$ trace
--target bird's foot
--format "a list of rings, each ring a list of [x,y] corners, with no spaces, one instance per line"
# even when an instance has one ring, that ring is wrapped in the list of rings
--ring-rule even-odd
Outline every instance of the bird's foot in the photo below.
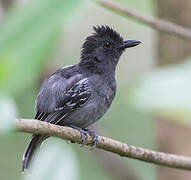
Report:
[[[81,133],[81,138],[82,146],[84,146],[86,137],[87,137],[88,132],[87,132],[83,129],[79,127],[71,125],[67,125],[70,127],[77,130]]]
[[[83,129],[83,130],[92,136],[93,136],[93,146],[91,147],[95,148],[98,142],[98,136],[96,132],[86,128]]]

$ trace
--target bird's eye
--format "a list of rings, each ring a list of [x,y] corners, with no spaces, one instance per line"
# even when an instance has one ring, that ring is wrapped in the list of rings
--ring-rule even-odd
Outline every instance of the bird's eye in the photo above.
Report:
[[[106,42],[105,45],[106,48],[108,48],[112,45],[111,44],[110,42]]]

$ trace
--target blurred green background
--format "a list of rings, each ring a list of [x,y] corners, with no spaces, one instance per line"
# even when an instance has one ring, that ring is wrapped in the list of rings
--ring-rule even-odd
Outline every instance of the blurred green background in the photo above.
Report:
[[[99,179],[107,180],[112,179],[123,180],[127,179],[138,180],[171,179],[177,173],[182,175],[182,179],[190,178],[190,175],[177,170],[161,169],[152,164],[124,158],[98,150],[92,150],[54,138],[49,138],[43,145],[41,154],[31,176],[21,175],[21,161],[24,150],[30,138],[29,134],[11,132],[11,123],[14,117],[33,118],[35,98],[38,92],[43,79],[62,66],[78,63],[80,58],[80,49],[85,37],[93,32],[92,27],[96,25],[109,25],[119,32],[124,38],[140,40],[142,44],[135,48],[130,49],[121,57],[116,74],[118,89],[115,99],[110,109],[101,120],[91,127],[101,134],[126,143],[151,149],[177,153],[190,154],[186,151],[179,150],[180,142],[186,142],[189,136],[185,135],[178,137],[180,133],[190,131],[191,89],[189,82],[191,76],[189,54],[185,52],[186,56],[180,56],[185,61],[174,65],[176,62],[165,62],[165,57],[160,57],[162,43],[166,44],[161,34],[144,25],[133,21],[101,7],[96,1],[84,0],[12,0],[0,0],[0,132],[0,180],[39,179],[95,180]],[[149,16],[161,16],[162,2],[151,0],[115,0],[119,3]],[[169,147],[165,145],[176,139],[177,146]],[[173,37],[168,36],[173,44],[180,40]],[[166,48],[164,54],[171,60],[170,54]],[[191,142],[186,143],[187,150],[191,147]],[[172,13],[172,17],[180,15]],[[187,43],[180,39],[182,44]],[[160,64],[161,58],[164,63]]]

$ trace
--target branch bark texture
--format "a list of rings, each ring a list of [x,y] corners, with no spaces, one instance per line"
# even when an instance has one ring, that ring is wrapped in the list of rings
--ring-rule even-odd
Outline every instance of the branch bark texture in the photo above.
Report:
[[[127,17],[130,17],[140,22],[150,26],[155,29],[172,35],[172,34],[185,39],[190,40],[191,40],[191,29],[184,27],[174,23],[168,21],[155,18],[144,15],[131,9],[127,7],[125,7],[115,2],[115,3],[109,0],[97,0],[98,3],[104,7],[110,10],[114,11],[119,14],[123,15]]]
[[[182,156],[164,153],[142,148],[141,147],[137,147],[123,143],[120,142],[112,139],[101,136],[99,136],[98,141],[97,148],[117,154],[124,157],[127,157],[144,161],[160,165],[165,166],[187,170],[191,170],[191,157]],[[39,134],[59,137],[63,139],[68,140],[81,144],[81,136],[80,132],[76,130],[69,127],[58,126],[56,125],[45,122],[40,121],[31,119],[32,120],[26,119],[16,119],[16,127],[17,131],[30,133],[35,134]],[[85,144],[91,146],[93,143],[93,139],[92,137],[88,135]]]

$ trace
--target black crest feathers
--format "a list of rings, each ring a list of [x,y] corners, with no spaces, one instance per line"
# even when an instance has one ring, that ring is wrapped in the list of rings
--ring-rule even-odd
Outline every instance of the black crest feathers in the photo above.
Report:
[[[118,32],[117,32],[110,27],[106,25],[105,26],[103,25],[101,26],[95,26],[93,27],[94,31],[95,31],[94,36],[107,37],[112,39],[116,41],[123,41],[123,39]]]

